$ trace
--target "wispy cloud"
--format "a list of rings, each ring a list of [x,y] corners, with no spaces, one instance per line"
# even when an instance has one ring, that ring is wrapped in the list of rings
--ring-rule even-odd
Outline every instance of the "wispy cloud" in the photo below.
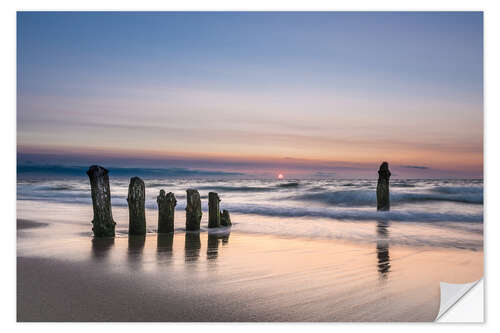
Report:
[[[425,170],[430,169],[429,167],[425,166],[409,165],[404,165],[400,167],[406,168],[417,169]]]
[[[111,176],[125,177],[138,176],[149,178],[149,177],[199,177],[222,176],[240,176],[244,175],[244,173],[217,171],[212,171],[192,169],[182,168],[126,168],[108,167]],[[17,172],[20,177],[28,175],[74,176],[79,176],[86,177],[87,166],[74,166],[52,165],[39,165],[28,163],[17,166]]]

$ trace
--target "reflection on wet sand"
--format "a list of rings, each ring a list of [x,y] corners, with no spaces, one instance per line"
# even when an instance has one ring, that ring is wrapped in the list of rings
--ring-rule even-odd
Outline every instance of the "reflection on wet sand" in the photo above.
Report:
[[[92,258],[93,258],[100,261],[108,257],[110,251],[113,246],[114,246],[115,240],[114,238],[93,238],[92,241]]]
[[[135,263],[139,262],[142,258],[144,248],[146,239],[146,235],[129,235],[128,240],[128,261],[131,263]]]
[[[163,233],[156,235],[156,250],[158,262],[163,263],[171,260],[174,254],[174,243],[175,233]],[[145,235],[130,235],[127,239],[128,244],[127,251],[127,261],[131,264],[135,265],[142,261],[144,254],[147,238]],[[207,260],[214,260],[218,258],[220,244],[225,247],[228,244],[230,232],[228,231],[223,233],[219,232],[207,232]],[[201,248],[201,236],[200,232],[185,232],[185,262],[194,262],[199,260]],[[93,238],[92,243],[91,254],[92,258],[99,260],[103,260],[109,256],[115,244],[115,238]],[[150,238],[150,241],[155,241]]]
[[[381,279],[387,279],[390,268],[389,243],[388,239],[389,233],[388,229],[389,223],[386,221],[380,220],[382,221],[377,221],[377,234],[378,238],[376,252],[377,250],[378,268],[379,275]]]
[[[196,261],[199,259],[201,246],[200,236],[200,232],[191,232],[187,231],[185,235],[185,261],[187,262]]]
[[[207,260],[213,260],[217,259],[220,241],[222,241],[223,246],[224,245],[228,244],[229,237],[230,233],[229,232],[221,234],[222,233],[210,233],[209,231],[208,235],[207,248]]]
[[[158,258],[164,258],[168,259],[168,258],[172,257],[174,233],[163,233],[157,235],[157,250]]]

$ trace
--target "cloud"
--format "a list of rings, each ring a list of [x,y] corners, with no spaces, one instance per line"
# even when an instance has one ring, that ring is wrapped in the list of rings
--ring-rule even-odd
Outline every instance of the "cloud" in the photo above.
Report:
[[[408,165],[404,165],[400,167],[407,168],[415,169],[426,170],[431,168],[424,166],[422,166]]]
[[[240,176],[244,173],[217,171],[211,171],[183,168],[119,168],[111,167],[108,168],[110,176],[128,177],[135,176],[140,176],[148,178],[155,177],[173,177],[226,176]],[[69,176],[86,176],[87,166],[73,166],[51,165],[44,165],[25,164],[16,166],[18,175],[46,175]]]
[[[315,175],[313,176],[322,177],[333,177],[337,174],[334,172],[317,172],[313,174]]]

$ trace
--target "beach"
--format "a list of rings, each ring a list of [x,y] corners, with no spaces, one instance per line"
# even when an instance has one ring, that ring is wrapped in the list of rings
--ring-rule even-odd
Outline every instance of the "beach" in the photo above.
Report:
[[[473,283],[484,277],[484,23],[482,10],[470,11],[289,11],[271,6],[263,11],[199,11],[42,11],[16,11],[15,133],[9,134],[16,149],[16,203],[17,321],[27,322],[432,322],[440,312],[440,283]],[[462,288],[451,286],[443,300],[443,309],[452,304]]]
[[[393,244],[391,237],[392,228],[398,234],[398,227],[385,221],[359,223],[359,229],[371,229],[374,239],[360,240],[250,232],[238,222],[231,228],[203,229],[198,233],[186,232],[178,225],[174,234],[157,234],[150,230],[146,236],[127,237],[126,211],[116,208],[117,238],[93,239],[90,232],[92,211],[90,206],[18,201],[17,321],[154,321],[241,322],[264,321],[320,322],[343,321],[433,321],[438,313],[440,299],[439,282],[464,283],[480,279],[483,274],[483,252],[481,247],[467,246],[438,246]],[[459,228],[447,230],[451,240],[461,236]],[[148,221],[154,226],[154,211],[149,211]],[[405,227],[417,230],[424,227],[411,225]],[[175,221],[183,221],[182,211]],[[45,216],[42,220],[35,220],[34,216]]]
[[[16,149],[16,197],[17,321],[24,322],[433,322],[440,311],[440,283],[472,285],[484,275],[484,42],[483,11],[347,11],[284,11],[271,6],[269,11],[145,11],[16,11],[16,125],[14,138]],[[448,308],[465,288],[448,285],[441,310]]]

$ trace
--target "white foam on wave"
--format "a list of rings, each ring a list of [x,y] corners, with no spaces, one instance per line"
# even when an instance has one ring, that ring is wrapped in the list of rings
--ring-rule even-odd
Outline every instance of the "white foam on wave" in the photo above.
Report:
[[[175,192],[178,201],[177,210],[185,210],[185,189],[191,187],[200,189],[203,210],[207,210],[206,194],[211,190],[219,190],[222,198],[222,207],[234,213],[293,218],[327,218],[339,220],[364,220],[389,219],[395,221],[422,222],[454,222],[477,223],[483,221],[482,207],[483,199],[483,187],[480,181],[441,181],[437,180],[415,181],[398,180],[394,182],[400,186],[391,191],[391,204],[393,208],[390,212],[378,212],[374,208],[376,204],[375,181],[367,180],[351,180],[303,181],[283,182],[250,180],[215,181],[199,180],[193,181],[169,179],[168,182],[158,179],[146,180],[146,208],[157,209],[156,196],[160,188]],[[91,205],[90,188],[87,178],[77,180],[53,180],[32,182],[19,180],[17,188],[18,199],[89,205]],[[128,188],[128,179],[120,179],[111,181],[112,206],[127,207],[126,197]],[[429,206],[424,202],[444,203],[439,207]],[[453,206],[445,205],[452,202]]]

